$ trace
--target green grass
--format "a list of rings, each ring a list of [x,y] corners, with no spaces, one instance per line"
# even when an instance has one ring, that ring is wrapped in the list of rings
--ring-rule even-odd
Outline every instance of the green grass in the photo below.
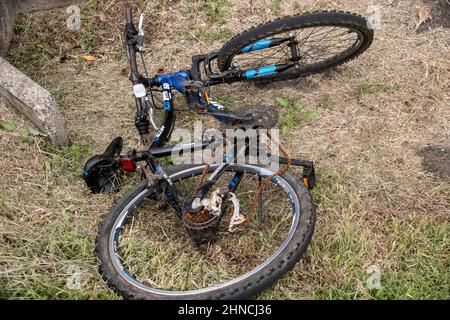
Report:
[[[303,298],[326,299],[448,299],[449,275],[448,254],[450,249],[449,222],[416,214],[401,216],[388,215],[377,217],[377,223],[370,223],[374,214],[365,210],[365,198],[358,190],[357,180],[361,172],[353,170],[329,170],[319,169],[317,173],[319,184],[312,192],[317,207],[318,219],[313,240],[305,256],[289,275],[259,295],[257,299],[296,299]],[[0,298],[55,299],[113,299],[118,298],[104,284],[96,270],[97,261],[93,253],[96,232],[99,221],[99,212],[92,214],[91,210],[108,199],[108,195],[97,195],[73,196],[85,189],[77,175],[86,157],[91,154],[90,146],[75,145],[61,150],[45,149],[43,156],[47,163],[45,174],[49,176],[49,193],[33,192],[25,202],[37,207],[44,206],[51,215],[44,219],[25,218],[20,225],[24,230],[13,228],[0,236],[0,248],[7,248],[8,256],[22,259],[17,270],[0,258],[0,269],[8,270],[7,276],[0,279]],[[0,193],[0,217],[4,223],[17,218],[17,213],[11,214],[11,208],[16,204],[7,191]],[[366,269],[372,265],[379,266],[381,273],[381,288],[369,290],[366,284],[369,274]],[[68,271],[69,266],[75,266],[81,270],[81,289],[70,289],[66,286],[70,278]],[[151,247],[144,248],[148,256],[152,256],[152,265],[164,264],[166,251]],[[167,277],[165,281],[174,281],[171,276],[183,270],[182,260],[172,266],[173,273],[162,272]],[[251,200],[244,198],[242,205],[250,206]],[[129,251],[138,248],[139,243],[134,246],[130,243]],[[75,187],[65,185],[65,181],[75,183]],[[265,193],[265,200],[269,199],[271,193]],[[195,265],[193,271],[198,269],[200,265]]]
[[[319,206],[326,205],[326,213],[334,212],[331,219],[340,219],[333,223],[337,225],[332,235],[327,234],[322,237],[318,236],[312,247],[312,254],[334,256],[326,261],[325,270],[345,270],[343,280],[328,286],[319,291],[316,298],[347,299],[359,298],[373,299],[448,299],[450,282],[448,255],[450,251],[450,243],[448,237],[449,231],[449,221],[437,221],[430,217],[415,215],[400,217],[383,217],[379,225],[372,228],[366,225],[367,215],[359,209],[363,204],[361,198],[352,188],[352,177],[357,175],[357,172],[350,172],[346,174],[329,172],[323,173],[319,172],[320,183],[318,189],[313,192]],[[368,290],[365,286],[368,276],[367,269],[368,265],[378,265],[381,272],[381,289]],[[385,258],[370,259],[372,252],[377,252]],[[386,236],[379,237],[381,229]]]
[[[304,105],[296,101],[281,97],[277,97],[276,100],[277,104],[287,110],[282,114],[279,120],[282,131],[282,134],[287,135],[295,126],[300,127],[304,126],[308,122],[313,120],[317,117],[318,113],[315,111],[304,111],[305,108]]]
[[[101,4],[101,1],[99,0],[90,0],[89,3],[89,4],[93,10],[98,10]]]
[[[26,26],[25,25],[23,21],[19,20],[15,20],[12,25],[13,32],[16,34],[19,34],[25,31]]]
[[[367,82],[360,84],[358,87],[358,93],[361,94],[365,94],[386,93],[392,93],[399,90],[400,86],[396,84],[394,85],[383,84],[373,83],[365,83]]]
[[[289,277],[282,280],[271,289],[262,293],[258,299],[294,299],[305,298],[322,299],[449,299],[450,273],[448,255],[450,251],[449,230],[449,222],[435,219],[427,216],[413,215],[403,217],[381,216],[378,226],[367,224],[370,214],[363,211],[364,200],[354,187],[354,177],[360,173],[353,171],[348,172],[326,171],[318,170],[319,185],[312,193],[317,204],[318,216],[315,235],[306,255]],[[368,266],[377,266],[380,270],[380,289],[368,289],[367,284],[368,278],[373,274],[368,272]]]
[[[42,52],[43,42],[39,39],[33,39],[25,43],[23,48],[15,54],[8,53],[6,57],[10,63],[20,70],[24,70],[28,75],[32,76],[37,73],[41,71],[47,64],[45,57],[45,53]]]
[[[81,173],[82,165],[83,165],[82,161],[93,154],[91,146],[87,145],[74,144],[69,147],[57,148],[50,146],[47,148],[48,162],[46,162],[49,170],[53,170],[62,171],[67,170],[73,173]]]
[[[279,12],[281,8],[281,4],[282,0],[272,0],[270,3],[270,9],[273,13],[277,13]]]
[[[203,1],[202,4],[203,9],[207,12],[209,19],[214,23],[222,24],[226,22],[226,19],[229,15],[231,11],[232,5],[233,4],[229,1],[225,0],[212,0],[208,1]]]
[[[86,233],[84,223],[72,218],[62,209],[54,221],[40,226],[41,232],[33,236],[27,235],[18,235],[7,240],[9,248],[20,257],[29,257],[26,268],[18,270],[14,275],[0,291],[0,298],[55,299],[96,299],[115,298],[114,294],[101,284],[100,277],[91,266],[96,264],[96,260],[93,255],[94,249],[94,233]],[[70,266],[74,266],[80,270],[81,289],[72,289],[67,286],[70,276],[68,272]],[[53,261],[50,268],[43,263],[37,263],[37,257],[42,261]],[[56,263],[54,257],[58,257]]]

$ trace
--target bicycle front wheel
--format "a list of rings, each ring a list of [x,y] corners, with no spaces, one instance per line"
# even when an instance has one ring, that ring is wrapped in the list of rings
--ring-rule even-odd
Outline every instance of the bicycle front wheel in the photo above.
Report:
[[[248,80],[279,80],[317,73],[346,62],[358,56],[370,47],[373,39],[373,32],[365,18],[358,15],[346,12],[328,11],[317,11],[294,16],[284,17],[264,24],[246,31],[235,37],[223,46],[218,55],[218,67],[222,72],[231,68],[239,68]],[[282,66],[291,66],[287,70]]]
[[[228,222],[225,217],[220,221],[215,242],[199,245],[192,241],[179,218],[167,207],[162,206],[159,194],[164,192],[155,186],[149,187],[144,180],[119,201],[102,223],[98,233],[96,250],[100,263],[100,269],[106,281],[114,290],[125,298],[134,299],[239,299],[251,297],[275,282],[290,270],[301,257],[308,245],[312,236],[315,220],[314,206],[309,192],[299,180],[289,173],[274,177],[264,191],[255,216],[243,229],[232,233],[227,230]],[[235,191],[242,212],[248,212],[255,194],[262,179],[273,174],[271,170],[252,165],[234,164],[229,166],[214,187],[227,187],[234,177],[239,176],[239,185]],[[198,183],[204,169],[203,164],[198,166],[176,167],[169,172],[169,176],[181,193],[189,194]],[[211,173],[219,165],[213,165],[209,169]]]

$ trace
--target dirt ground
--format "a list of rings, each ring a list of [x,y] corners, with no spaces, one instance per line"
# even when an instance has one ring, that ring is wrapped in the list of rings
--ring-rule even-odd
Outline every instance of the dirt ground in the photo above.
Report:
[[[370,4],[378,5],[382,21],[370,49],[354,61],[324,73],[303,79],[267,85],[233,84],[214,89],[213,94],[231,101],[232,106],[259,103],[276,106],[276,96],[303,103],[306,111],[316,111],[318,116],[310,122],[294,125],[289,135],[282,136],[283,143],[292,156],[310,159],[316,161],[318,186],[313,192],[318,218],[315,234],[307,254],[285,278],[259,296],[263,299],[450,299],[449,230],[450,204],[450,59],[449,1],[445,0],[387,0],[365,1],[217,0],[215,6],[204,0],[182,1],[157,0],[148,5],[146,61],[151,74],[162,68],[167,72],[190,67],[190,56],[217,49],[235,34],[258,24],[280,16],[315,10],[335,9],[355,12],[368,17]],[[123,0],[91,0],[82,2],[81,31],[67,30],[65,22],[68,16],[64,9],[21,15],[13,27],[16,34],[8,60],[54,94],[59,104],[67,129],[74,144],[70,148],[56,149],[43,137],[29,132],[28,122],[0,99],[0,119],[15,124],[14,130],[0,130],[2,185],[0,189],[0,298],[107,299],[118,298],[104,283],[97,271],[97,262],[93,253],[95,237],[100,220],[120,195],[90,195],[81,178],[82,165],[93,153],[102,151],[115,136],[122,135],[129,149],[140,145],[133,125],[134,109],[121,42]],[[414,31],[418,21],[417,10],[421,5],[430,5],[432,18]],[[67,283],[74,267],[82,272],[81,288],[69,290]],[[190,127],[199,117],[182,113],[177,120],[176,126]],[[380,288],[369,288],[372,266],[380,268]],[[92,65],[75,58],[88,53],[98,59]],[[134,7],[145,7],[144,0]]]

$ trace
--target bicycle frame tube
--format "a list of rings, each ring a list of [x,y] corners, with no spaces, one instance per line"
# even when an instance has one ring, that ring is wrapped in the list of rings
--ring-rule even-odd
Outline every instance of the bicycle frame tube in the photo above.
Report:
[[[246,53],[265,49],[279,45],[285,42],[290,41],[291,38],[276,38],[274,39],[262,39],[257,41],[252,44],[245,47],[241,49],[241,53]]]
[[[243,145],[241,149],[236,151],[230,151],[224,156],[223,161],[209,176],[203,185],[201,185],[195,195],[190,198],[183,197],[178,191],[168,176],[163,166],[160,165],[157,159],[171,155],[175,152],[180,155],[184,153],[192,153],[198,150],[202,150],[211,147],[215,147],[223,142],[213,140],[209,141],[201,141],[188,144],[179,145],[156,148],[152,148],[146,151],[140,151],[134,152],[133,158],[133,162],[146,161],[151,171],[159,176],[158,180],[162,187],[165,188],[165,193],[168,199],[168,203],[172,206],[179,216],[182,214],[182,207],[186,208],[193,213],[200,211],[201,207],[196,208],[192,208],[193,201],[197,198],[197,202],[203,198],[219,179],[230,165],[234,162],[239,155],[247,149],[248,145]],[[289,163],[294,166],[299,166],[313,170],[314,164],[308,161],[278,157],[279,164],[285,164]],[[228,190],[234,192],[239,185],[244,173],[235,173],[228,183]]]
[[[180,93],[184,94],[184,90],[183,85],[186,81],[190,80],[191,78],[189,75],[189,70],[183,70],[178,72],[159,75],[155,77],[155,81],[158,86],[162,86],[166,84],[170,85],[171,88],[175,88]]]
[[[224,156],[223,161],[201,186],[193,197],[188,199],[181,195],[170,179],[163,166],[161,166],[157,160],[157,158],[170,155],[175,151],[178,153],[189,152],[193,152],[196,150],[203,149],[216,146],[222,141],[207,141],[161,148],[154,148],[147,151],[139,151],[134,153],[134,161],[145,161],[153,173],[157,174],[160,178],[158,179],[165,189],[165,193],[168,198],[168,202],[180,216],[180,206],[187,208],[190,212],[194,213],[199,211],[199,208],[194,209],[192,206],[193,201],[202,199],[218,180],[226,170],[229,165],[235,161],[238,155],[247,149],[247,145],[244,145],[235,155],[234,151],[230,151]],[[235,190],[243,177],[235,175],[229,182],[229,190]]]
[[[169,110],[173,109],[173,105],[172,88],[176,89],[179,93],[184,94],[185,92],[183,85],[188,81],[192,80],[192,77],[190,75],[190,70],[183,70],[173,73],[163,74],[155,77],[153,82],[157,86],[162,87],[163,93],[163,102],[165,110]],[[210,111],[215,110],[224,110],[224,107],[217,102],[213,100],[208,98],[209,102],[208,104],[203,97],[203,103]],[[222,121],[225,119],[221,116],[214,116],[218,121]],[[161,133],[160,133],[155,136],[156,141]]]

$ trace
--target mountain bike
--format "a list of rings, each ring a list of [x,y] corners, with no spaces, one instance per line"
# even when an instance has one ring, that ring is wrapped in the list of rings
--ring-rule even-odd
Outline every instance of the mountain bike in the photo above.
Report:
[[[250,30],[234,38],[218,52],[193,57],[192,69],[153,77],[143,76],[137,70],[136,53],[142,53],[143,39],[143,16],[141,15],[138,30],[134,27],[131,10],[127,7],[125,35],[137,110],[136,126],[147,149],[142,151],[132,150],[125,155],[121,153],[123,144],[122,137],[115,138],[105,152],[88,160],[83,171],[85,181],[93,192],[113,192],[120,183],[120,171],[141,171],[141,181],[120,199],[101,223],[96,241],[96,253],[100,263],[100,271],[108,285],[124,298],[135,299],[241,299],[253,296],[277,281],[291,269],[305,252],[313,233],[315,222],[314,204],[309,191],[315,184],[314,162],[290,158],[286,151],[266,132],[277,125],[278,115],[274,107],[256,106],[243,106],[233,111],[227,110],[209,96],[209,86],[238,81],[270,81],[292,78],[317,72],[352,59],[365,50],[372,40],[372,35],[363,18],[348,13],[320,12],[280,19]],[[277,167],[239,161],[241,155],[248,156],[251,150],[251,139],[228,139],[206,138],[190,144],[171,146],[167,145],[175,120],[172,88],[186,96],[190,109],[204,115],[211,115],[221,122],[223,130],[256,132],[254,139],[259,142],[263,133],[276,146],[280,154],[276,157]],[[307,40],[298,40],[297,35],[306,29],[310,37],[316,32],[320,32],[322,40],[335,29],[346,29],[345,34],[353,34],[356,38],[348,48],[318,62],[311,62],[310,56],[315,50],[301,51]],[[222,161],[215,162],[164,167],[159,159],[176,153],[187,154],[222,145],[226,139],[233,147],[224,152]],[[261,53],[273,49],[285,52],[283,60],[278,61],[254,58]],[[157,106],[154,95],[157,89],[162,92],[162,122],[158,125],[154,116]],[[292,166],[303,167],[301,180],[290,170]],[[313,31],[326,26],[330,31]],[[150,139],[153,130],[159,131]]]

